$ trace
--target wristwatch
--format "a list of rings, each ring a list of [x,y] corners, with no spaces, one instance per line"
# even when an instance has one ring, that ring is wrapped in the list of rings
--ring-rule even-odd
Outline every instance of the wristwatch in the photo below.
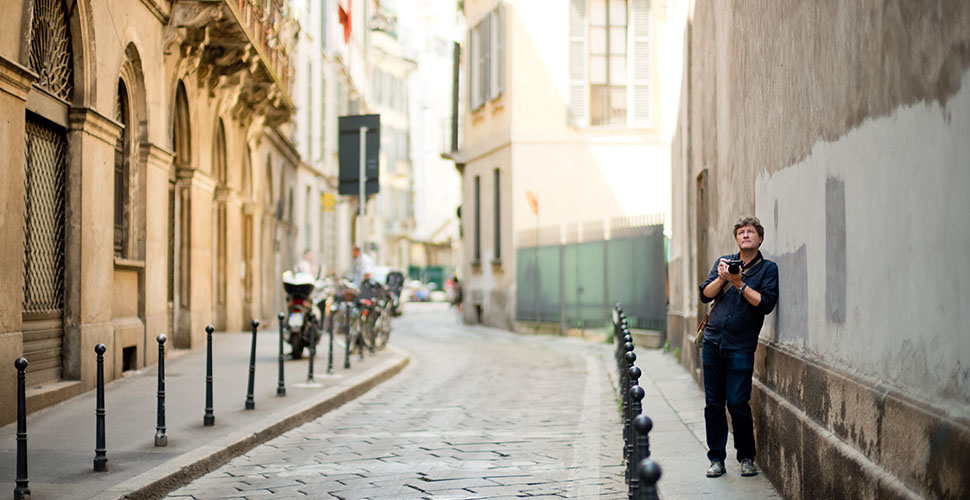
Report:
[[[749,286],[745,283],[738,289],[739,291],[739,293],[743,294],[744,290]]]

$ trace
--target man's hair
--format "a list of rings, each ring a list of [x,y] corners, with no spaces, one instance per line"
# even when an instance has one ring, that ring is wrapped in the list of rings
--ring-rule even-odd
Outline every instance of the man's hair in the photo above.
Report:
[[[742,217],[735,223],[733,231],[735,238],[738,230],[743,227],[750,225],[754,227],[762,240],[764,239],[764,229],[760,222],[760,220],[756,217],[750,216],[752,217]]]

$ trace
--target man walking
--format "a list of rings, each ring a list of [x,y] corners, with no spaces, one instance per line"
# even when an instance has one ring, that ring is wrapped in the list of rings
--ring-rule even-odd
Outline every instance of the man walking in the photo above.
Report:
[[[754,363],[754,355],[765,316],[773,310],[778,298],[778,269],[774,262],[764,259],[759,249],[764,239],[764,228],[756,217],[744,217],[734,225],[734,235],[740,252],[721,257],[714,265],[706,281],[700,285],[700,300],[705,303],[715,301],[703,331],[702,355],[704,372],[706,436],[711,464],[706,473],[707,477],[721,477],[725,472],[726,447],[728,426],[724,408],[726,404],[733,425],[735,446],[742,476],[753,476],[759,473],[754,463],[755,451],[752,416],[749,404]]]

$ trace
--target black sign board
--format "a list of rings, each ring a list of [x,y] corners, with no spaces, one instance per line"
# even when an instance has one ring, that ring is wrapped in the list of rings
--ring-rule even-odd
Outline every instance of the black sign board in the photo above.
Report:
[[[379,163],[380,139],[380,114],[356,115],[338,117],[339,136],[338,141],[339,175],[339,186],[338,191],[340,195],[352,195],[359,196],[360,168],[360,133],[361,127],[367,127],[366,139],[365,174],[367,180],[365,190],[366,195],[378,194],[379,190]]]

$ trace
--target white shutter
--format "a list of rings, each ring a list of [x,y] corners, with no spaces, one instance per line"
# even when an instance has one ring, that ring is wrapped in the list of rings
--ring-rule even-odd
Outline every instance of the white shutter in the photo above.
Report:
[[[634,62],[633,95],[634,127],[651,127],[652,115],[651,69],[651,29],[650,0],[633,0],[633,30],[634,36],[633,45]]]
[[[492,98],[495,98],[502,94],[504,87],[504,74],[505,70],[504,57],[505,35],[505,25],[504,6],[500,4],[493,12],[494,38],[492,42],[493,48],[493,75]]]
[[[587,53],[586,42],[587,24],[586,19],[587,9],[586,0],[570,0],[569,27],[569,74],[570,81],[569,96],[569,124],[573,126],[586,126],[588,122],[588,101],[589,95],[587,81]]]
[[[491,49],[491,36],[490,15],[486,15],[479,24],[480,42],[480,64],[481,72],[480,77],[481,81],[480,92],[480,104],[484,104],[490,97],[490,83],[491,77],[490,73],[491,59],[490,55]]]
[[[468,32],[467,57],[465,62],[467,66],[467,77],[468,105],[470,110],[476,109],[476,86],[475,82],[477,58],[475,57],[474,30],[469,28]]]

